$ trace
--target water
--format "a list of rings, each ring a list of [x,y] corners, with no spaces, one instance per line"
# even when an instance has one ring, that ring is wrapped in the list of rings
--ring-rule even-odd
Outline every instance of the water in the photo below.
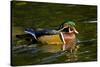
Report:
[[[75,54],[66,53],[62,54],[55,54],[60,51],[62,50],[59,48],[62,48],[58,46],[60,45],[46,45],[40,46],[37,48],[41,50],[39,52],[38,50],[34,51],[32,50],[34,49],[28,49],[27,52],[24,52],[24,48],[22,51],[22,47],[21,50],[22,52],[23,50],[22,54],[21,52],[18,54],[12,54],[12,64],[15,65],[25,65],[40,64],[48,64],[57,63],[61,63],[76,62],[81,62],[92,61],[96,61],[97,59],[97,43],[96,41],[98,40],[94,40],[92,39],[96,39],[96,32],[94,32],[96,29],[96,25],[88,24],[86,23],[86,27],[88,25],[90,25],[88,26],[93,28],[91,29],[95,29],[91,31],[91,33],[95,35],[91,36],[90,33],[89,33],[85,33],[89,31],[90,32],[89,28],[87,30],[86,29],[84,33],[77,35],[79,39],[80,38],[79,40],[82,40],[83,42],[76,45],[80,45],[78,46],[80,47],[77,53]],[[82,37],[84,36],[87,38]],[[31,52],[33,51],[33,53]],[[86,34],[88,35],[85,35]],[[88,42],[85,42],[86,41]]]

